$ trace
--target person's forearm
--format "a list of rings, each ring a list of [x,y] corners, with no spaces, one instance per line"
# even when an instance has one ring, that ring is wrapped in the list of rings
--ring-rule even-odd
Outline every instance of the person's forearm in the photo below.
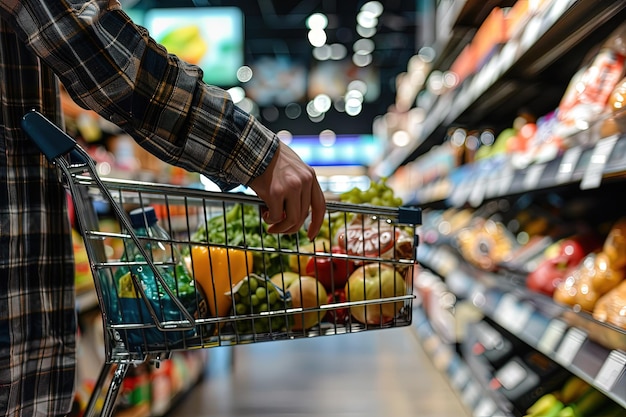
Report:
[[[0,0],[2,16],[43,61],[55,71],[74,100],[81,105],[94,111],[127,131],[144,147],[163,160],[190,170],[204,173],[222,185],[247,184],[265,170],[279,143],[275,135],[235,106],[226,91],[203,84],[201,69],[182,62],[157,45],[143,28],[136,27],[120,9],[118,2],[105,0],[93,2],[50,0],[27,0],[18,2]]]

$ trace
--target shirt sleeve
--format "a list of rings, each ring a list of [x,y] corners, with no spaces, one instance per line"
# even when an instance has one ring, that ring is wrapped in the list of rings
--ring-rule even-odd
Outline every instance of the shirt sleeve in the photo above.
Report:
[[[253,117],[236,106],[226,91],[204,83],[202,69],[184,62],[168,52],[151,38],[147,30],[134,24],[116,0],[26,0],[20,1],[0,0],[2,17],[9,22],[19,36],[59,77],[74,100],[81,105],[96,112],[125,130],[143,147],[165,162],[204,174],[213,180],[224,190],[242,184],[246,185],[265,170],[278,146],[278,137]]]

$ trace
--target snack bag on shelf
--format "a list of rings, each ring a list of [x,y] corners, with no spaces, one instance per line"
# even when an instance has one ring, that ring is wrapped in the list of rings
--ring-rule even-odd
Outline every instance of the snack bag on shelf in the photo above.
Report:
[[[620,284],[626,276],[626,219],[622,219],[614,224],[605,241],[601,252],[587,255],[578,267],[565,278],[558,286],[554,292],[553,297],[555,301],[572,306],[578,306],[589,313],[593,311],[599,298]]]
[[[626,78],[623,78],[617,85],[612,92],[608,100],[607,111],[609,115],[606,120],[603,121],[600,133],[602,137],[607,137],[615,134],[626,133]]]
[[[559,105],[557,114],[558,122],[557,135],[569,141],[571,136],[580,131],[585,130],[592,124],[600,119],[601,115],[606,111],[608,100],[615,87],[624,76],[624,62],[626,55],[626,24],[623,24],[607,39],[593,59],[590,64],[581,68],[572,79]]]
[[[513,253],[518,245],[511,233],[502,223],[489,219],[484,219],[476,218],[473,225],[462,230],[458,233],[457,240],[458,246],[462,255],[467,261],[484,270],[496,270],[500,264],[511,260]]]
[[[602,296],[597,302],[593,311],[593,316],[596,320],[609,323],[626,330],[626,280],[622,280],[619,285]]]

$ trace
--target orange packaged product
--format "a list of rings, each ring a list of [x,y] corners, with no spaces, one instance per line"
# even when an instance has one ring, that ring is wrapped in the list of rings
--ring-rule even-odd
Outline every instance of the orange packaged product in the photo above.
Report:
[[[458,84],[461,84],[465,79],[473,74],[475,70],[475,62],[472,45],[473,44],[469,43],[463,49],[452,64],[450,68],[450,71],[456,74],[458,78]]]
[[[506,42],[506,28],[503,8],[495,7],[494,8],[475,34],[472,44],[475,66],[474,70],[478,71],[491,56],[497,47]]]
[[[517,0],[505,15],[505,37],[507,41],[517,36],[524,26],[531,14],[531,10],[529,7],[529,0]]]

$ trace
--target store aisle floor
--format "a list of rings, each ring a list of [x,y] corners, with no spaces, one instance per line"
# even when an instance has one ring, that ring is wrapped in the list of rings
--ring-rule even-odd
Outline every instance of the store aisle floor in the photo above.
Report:
[[[443,376],[435,369],[416,338],[414,329],[409,327],[336,336],[263,343],[210,350],[207,376],[169,413],[168,417],[403,417],[462,417],[469,416]],[[229,368],[231,352],[234,359],[234,369]]]

